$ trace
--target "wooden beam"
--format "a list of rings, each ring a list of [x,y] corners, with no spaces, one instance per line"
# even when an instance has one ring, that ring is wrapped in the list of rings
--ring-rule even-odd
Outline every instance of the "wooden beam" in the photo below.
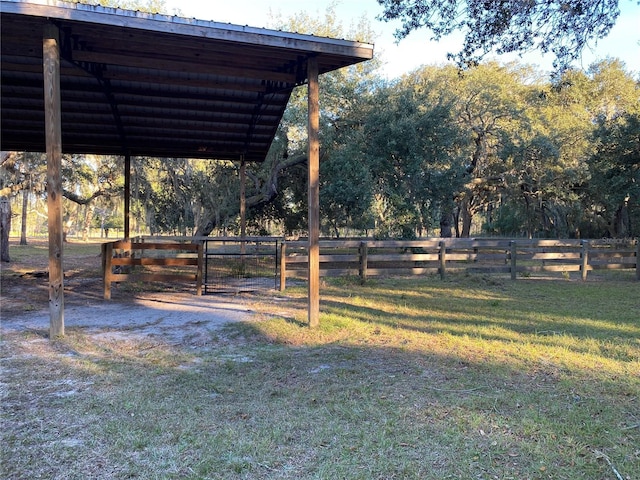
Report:
[[[130,236],[130,208],[131,186],[131,157],[130,153],[126,153],[124,161],[124,237],[128,239]]]
[[[130,52],[128,55],[115,53],[109,53],[90,51],[76,51],[72,53],[74,61],[111,65],[160,71],[167,70],[187,71],[202,74],[207,74],[213,69],[220,75],[261,80],[268,80],[292,84],[296,83],[295,73],[289,73],[275,70],[269,71],[258,68],[249,68],[245,66],[231,67],[224,65],[205,65],[202,61],[198,62],[168,59],[150,56],[148,57]]]
[[[319,231],[320,227],[319,212],[319,100],[318,63],[316,57],[310,57],[307,62],[308,80],[308,213],[309,231],[308,296],[308,319],[310,327],[317,327],[319,323]]]
[[[62,199],[61,160],[62,145],[61,134],[60,70],[59,30],[53,24],[45,24],[43,34],[43,62],[46,146],[47,164],[47,195],[48,217],[49,259],[49,296],[50,318],[50,338],[55,338],[64,335],[63,244]]]

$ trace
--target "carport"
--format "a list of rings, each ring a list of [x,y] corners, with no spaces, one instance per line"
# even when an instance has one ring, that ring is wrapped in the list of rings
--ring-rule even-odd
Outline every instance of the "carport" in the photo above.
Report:
[[[1,0],[1,122],[2,150],[47,152],[50,337],[64,335],[63,252],[62,231],[61,153],[87,153],[123,156],[125,168],[125,236],[129,236],[129,195],[130,161],[132,156],[178,157],[240,161],[242,173],[245,162],[263,162],[294,87],[308,83],[308,129],[309,269],[308,316],[310,326],[318,325],[319,307],[319,200],[318,75],[373,58],[372,44],[205,21],[64,2]]]

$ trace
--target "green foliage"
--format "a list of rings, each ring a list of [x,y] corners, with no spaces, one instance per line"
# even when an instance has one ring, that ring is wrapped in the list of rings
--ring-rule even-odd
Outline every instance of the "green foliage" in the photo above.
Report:
[[[521,53],[537,49],[544,53],[551,52],[556,56],[555,66],[560,72],[565,70],[571,62],[579,58],[581,52],[589,43],[605,37],[614,25],[619,13],[618,0],[584,1],[567,2],[563,1],[505,1],[489,2],[482,0],[440,0],[424,1],[402,0],[377,0],[385,8],[380,18],[387,21],[400,20],[403,24],[396,32],[396,37],[401,40],[414,30],[425,28],[430,31],[433,39],[438,40],[457,31],[463,32],[465,36],[462,51],[448,55],[456,59],[459,65],[467,67],[477,65],[485,55],[491,52],[502,53],[512,52]]]
[[[373,193],[371,187],[373,181],[370,171],[365,164],[362,154],[355,148],[353,144],[349,144],[340,149],[336,149],[321,165],[321,194],[320,198],[322,216],[327,219],[334,236],[340,237],[340,229],[348,228],[363,231],[371,227],[370,208]]]
[[[372,172],[375,199],[373,209],[378,227],[378,236],[401,236],[408,239],[418,234],[426,234],[433,226],[437,211],[453,197],[451,193],[460,183],[463,160],[460,154],[463,138],[452,119],[453,97],[436,87],[440,80],[432,77],[440,72],[428,69],[397,83],[381,88],[371,97],[361,143]]]
[[[588,192],[594,203],[595,213],[594,222],[601,223],[607,236],[620,237],[631,237],[640,230],[640,139],[638,135],[640,131],[640,113],[624,114],[613,121],[604,123],[595,131],[594,136],[597,143],[596,153],[590,158],[589,165],[591,176]]]
[[[186,235],[192,232],[195,226],[195,216],[200,204],[212,200],[205,194],[208,190],[204,187],[207,182],[205,163],[186,159],[165,159],[139,158],[134,162],[135,178],[132,183],[135,191],[134,197],[141,201],[146,211],[145,221],[152,234],[158,233]]]
[[[322,234],[334,236],[364,234],[378,237],[467,236],[480,231],[486,234],[534,237],[628,237],[640,235],[638,141],[640,98],[638,82],[617,59],[608,59],[592,65],[587,71],[567,70],[549,82],[525,64],[479,64],[462,71],[452,66],[426,66],[392,82],[384,81],[376,74],[380,59],[325,74],[320,77],[321,203]],[[132,224],[136,233],[191,234],[239,234],[239,162],[208,162],[184,159],[132,159]],[[249,234],[307,234],[307,105],[306,86],[295,89],[264,163],[247,166],[246,199]],[[123,171],[122,158],[64,155],[65,230],[86,230],[96,214],[102,221],[122,210]],[[13,195],[27,187],[37,194],[38,212],[43,213],[46,164],[45,156],[12,154],[2,160],[0,178],[3,195]],[[344,27],[330,6],[323,16],[301,13],[289,19],[273,18],[273,27],[323,36],[356,38],[371,42],[376,36],[365,19]],[[439,0],[429,4],[418,2],[425,11],[438,12],[446,3]],[[407,2],[392,2],[399,14],[407,13]],[[507,11],[523,3],[503,2]]]

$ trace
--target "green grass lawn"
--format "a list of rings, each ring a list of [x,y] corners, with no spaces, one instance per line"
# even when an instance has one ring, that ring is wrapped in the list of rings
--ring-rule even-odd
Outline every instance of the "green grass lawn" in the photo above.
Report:
[[[321,326],[313,331],[306,326],[306,291],[300,288],[253,299],[252,308],[261,312],[257,318],[212,333],[209,347],[197,349],[133,339],[109,341],[72,327],[64,339],[49,343],[39,331],[3,339],[2,455],[0,469],[5,478],[305,479],[637,479],[640,471],[640,284],[630,281],[507,280],[497,276],[451,276],[445,283],[436,278],[374,280],[363,286],[349,279],[328,281],[322,288]]]

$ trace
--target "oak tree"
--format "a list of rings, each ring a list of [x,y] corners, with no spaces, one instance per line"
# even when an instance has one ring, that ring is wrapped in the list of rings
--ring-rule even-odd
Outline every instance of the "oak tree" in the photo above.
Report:
[[[377,0],[385,8],[380,18],[386,21],[401,20],[401,27],[396,30],[396,38],[400,40],[416,29],[428,29],[432,34],[432,39],[437,40],[459,30],[465,35],[462,50],[448,54],[462,67],[477,65],[487,53],[494,52],[499,54],[512,52],[523,53],[536,49],[544,53],[550,52],[555,55],[554,67],[560,72],[566,69],[589,43],[607,36],[619,16],[619,0],[520,0],[514,1],[489,0]]]

